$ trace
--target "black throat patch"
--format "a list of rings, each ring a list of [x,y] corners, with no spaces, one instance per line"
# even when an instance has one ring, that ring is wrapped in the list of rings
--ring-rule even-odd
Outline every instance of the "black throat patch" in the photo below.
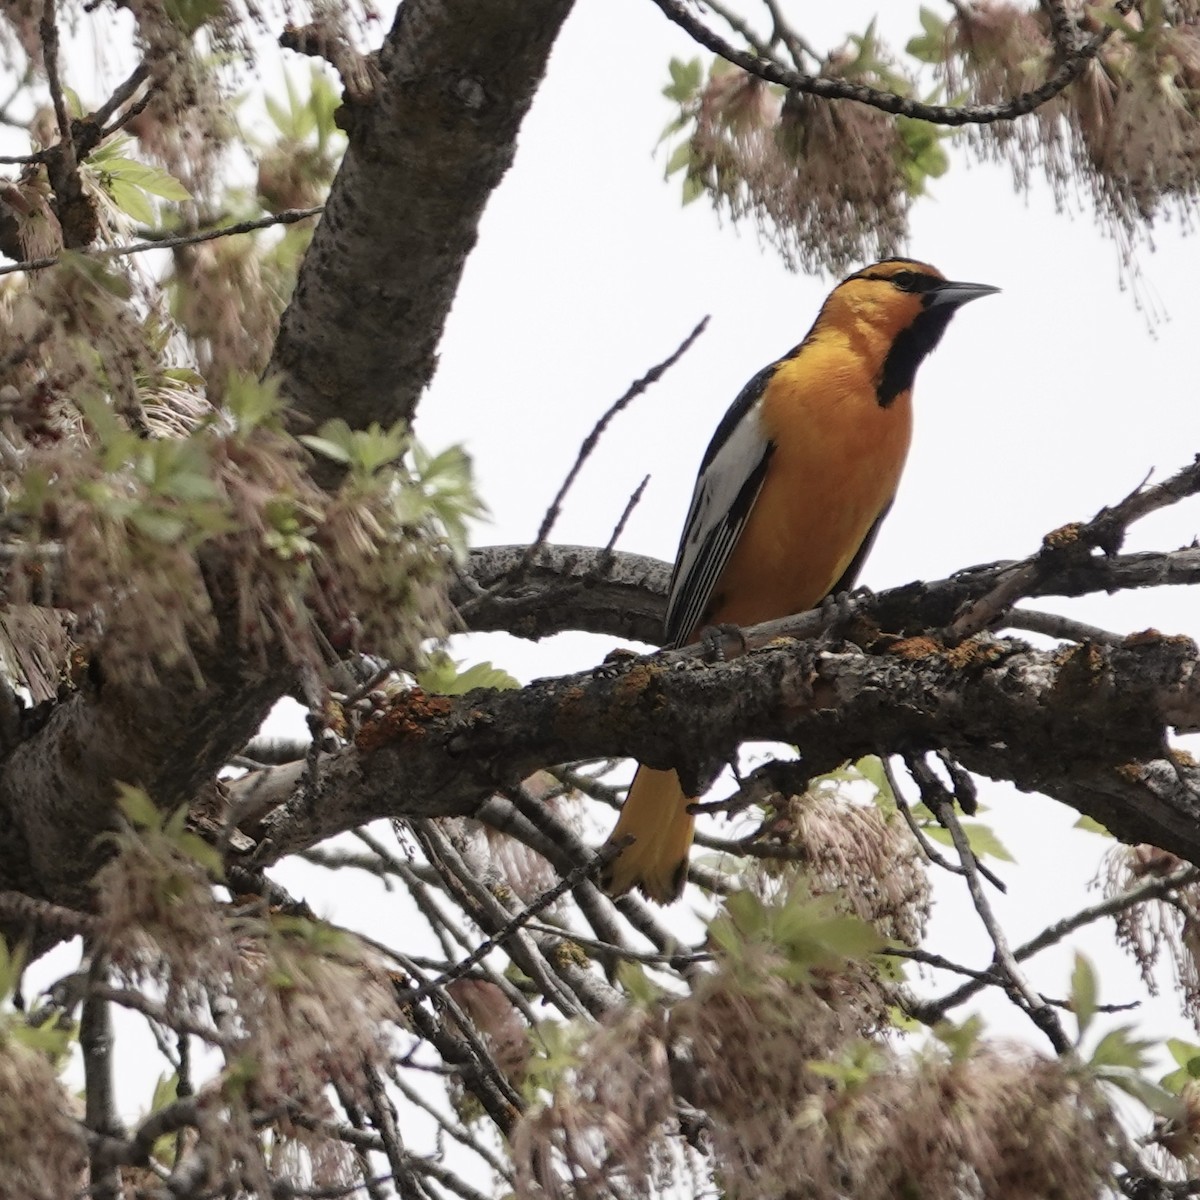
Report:
[[[916,372],[922,361],[938,344],[955,310],[953,306],[947,305],[921,311],[910,326],[899,333],[887,355],[876,385],[877,402],[883,407],[887,407],[902,393],[912,388]]]

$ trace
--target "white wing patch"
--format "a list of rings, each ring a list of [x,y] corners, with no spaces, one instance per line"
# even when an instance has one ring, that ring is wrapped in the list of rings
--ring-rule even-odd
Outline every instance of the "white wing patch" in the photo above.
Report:
[[[718,579],[741,533],[762,483],[764,466],[772,447],[761,425],[761,395],[741,416],[698,477],[677,556],[668,599],[665,629],[668,645],[687,637],[701,620]]]

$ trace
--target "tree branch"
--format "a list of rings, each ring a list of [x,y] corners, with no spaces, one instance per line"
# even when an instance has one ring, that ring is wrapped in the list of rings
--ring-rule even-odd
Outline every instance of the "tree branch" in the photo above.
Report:
[[[1200,655],[1188,639],[1146,636],[1115,646],[1088,645],[1045,651],[985,635],[948,649],[930,638],[881,639],[869,646],[776,642],[729,663],[708,664],[682,651],[636,659],[616,676],[607,671],[539,681],[517,691],[479,691],[453,698],[407,693],[362,730],[355,743],[323,763],[321,791],[309,804],[298,793],[261,823],[266,862],[382,816],[472,814],[492,794],[547,763],[626,754],[656,767],[676,766],[702,787],[710,769],[747,740],[778,741],[798,745],[806,770],[817,775],[867,753],[947,749],[966,769],[1048,794],[1095,818],[1124,840],[1151,843],[1200,863],[1200,768],[1172,755],[1164,743],[1167,727],[1200,728]]]
[[[1076,47],[1073,53],[1064,57],[1040,86],[1001,103],[953,106],[929,104],[842,78],[807,74],[790,69],[775,61],[737,48],[704,25],[681,0],[652,0],[669,19],[687,32],[696,42],[754,76],[788,89],[828,100],[852,100],[891,114],[919,119],[946,126],[983,125],[1010,120],[1032,112],[1060,94],[1080,77],[1087,65],[1099,52],[1113,32],[1109,26]],[[1119,0],[1114,9],[1124,13],[1132,7],[1133,0]]]
[[[572,0],[529,0],[517,5],[480,5],[467,0],[406,0],[378,57],[379,78],[371,104],[347,104],[342,113],[350,142],[282,324],[269,369],[282,378],[299,427],[310,429],[335,416],[358,428],[412,418],[420,394],[434,373],[436,348],[485,204],[512,161],[517,131],[543,74],[549,52]],[[338,476],[332,463],[318,468],[330,482]]]

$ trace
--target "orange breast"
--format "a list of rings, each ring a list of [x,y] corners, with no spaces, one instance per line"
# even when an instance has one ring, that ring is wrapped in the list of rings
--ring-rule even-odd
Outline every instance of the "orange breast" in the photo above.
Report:
[[[829,338],[805,347],[803,354],[781,364],[763,397],[762,421],[776,448],[762,489],[715,589],[704,623],[752,624],[810,609],[826,595],[849,566],[871,528],[895,494],[911,436],[911,394],[903,393],[886,408],[879,405],[868,364],[874,358],[846,340]]]

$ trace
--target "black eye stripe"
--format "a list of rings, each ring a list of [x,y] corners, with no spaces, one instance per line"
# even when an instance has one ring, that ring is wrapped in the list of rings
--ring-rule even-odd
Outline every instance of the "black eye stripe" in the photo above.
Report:
[[[936,289],[942,281],[938,277],[915,271],[904,270],[889,274],[867,274],[858,276],[859,279],[890,283],[899,291],[911,293],[922,293]]]

